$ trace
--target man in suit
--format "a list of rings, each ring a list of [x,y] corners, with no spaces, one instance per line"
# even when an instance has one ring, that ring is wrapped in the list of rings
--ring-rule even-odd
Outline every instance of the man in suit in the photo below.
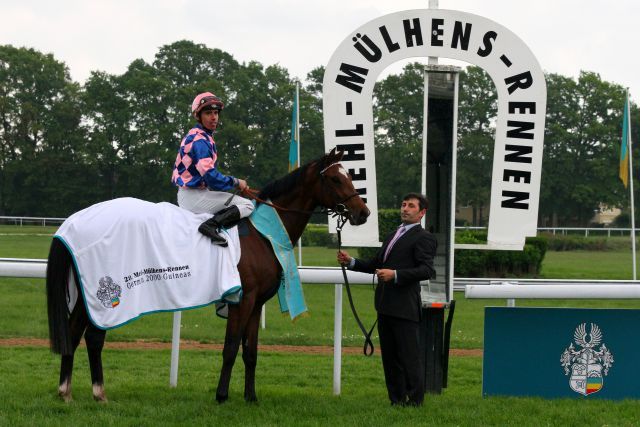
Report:
[[[376,274],[378,278],[378,285],[375,292],[375,307],[378,314],[378,328],[383,366],[388,395],[392,405],[407,405],[418,406],[422,404],[424,396],[424,369],[419,352],[419,323],[421,315],[420,281],[436,277],[433,262],[436,252],[437,242],[434,236],[420,226],[420,221],[427,212],[428,201],[422,194],[408,193],[403,199],[400,211],[402,223],[398,230],[388,236],[375,257],[369,260],[362,260],[354,258],[344,251],[338,251],[337,261],[356,271]]]

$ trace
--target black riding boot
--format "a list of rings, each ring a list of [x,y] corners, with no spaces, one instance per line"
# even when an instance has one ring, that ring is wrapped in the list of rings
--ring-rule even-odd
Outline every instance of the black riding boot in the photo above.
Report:
[[[224,247],[228,246],[228,243],[225,237],[220,234],[220,230],[223,228],[230,228],[238,223],[241,217],[238,207],[234,205],[232,205],[218,212],[211,218],[201,224],[198,230],[203,234],[211,238],[212,243]]]

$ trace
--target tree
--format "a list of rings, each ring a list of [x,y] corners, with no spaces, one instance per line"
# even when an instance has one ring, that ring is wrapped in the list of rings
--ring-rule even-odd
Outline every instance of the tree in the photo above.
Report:
[[[550,221],[552,226],[563,225],[586,225],[596,209],[602,204],[610,206],[618,205],[624,200],[623,189],[618,180],[618,164],[624,92],[621,86],[603,81],[597,73],[581,72],[577,80],[554,74],[547,74],[548,100],[540,207],[541,223]]]
[[[457,205],[472,207],[472,225],[477,226],[485,225],[483,221],[489,209],[493,158],[493,151],[495,140],[495,118],[497,114],[497,96],[495,88],[489,75],[480,68],[475,66],[471,66],[460,73],[458,140],[457,165]]]
[[[377,83],[374,89],[374,116],[376,159],[376,170],[378,190],[378,205],[382,208],[398,208],[402,194],[398,193],[421,187],[422,142],[423,126],[423,64],[412,63],[405,66],[400,75],[390,75]],[[402,173],[399,173],[398,165],[402,165]]]
[[[65,188],[74,186],[75,168],[79,153],[74,148],[82,137],[79,132],[80,111],[78,105],[78,86],[71,82],[68,70],[64,64],[58,61],[50,54],[45,55],[32,49],[18,48],[7,45],[0,47],[0,115],[2,122],[0,133],[0,213],[19,215],[55,214],[60,211],[59,202],[52,203],[52,199]],[[55,167],[51,167],[64,157],[66,161]],[[44,193],[52,193],[50,197],[42,197]]]

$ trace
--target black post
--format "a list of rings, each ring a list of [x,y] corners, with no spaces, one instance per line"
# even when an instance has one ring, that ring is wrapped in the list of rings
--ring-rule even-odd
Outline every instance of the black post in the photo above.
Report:
[[[420,346],[422,362],[425,370],[425,392],[433,394],[441,394],[443,388],[447,388],[448,378],[448,368],[450,336],[451,327],[455,306],[455,300],[452,300],[449,306],[449,314],[445,323],[444,319],[445,305],[436,307],[432,306],[422,309],[422,319],[420,327],[420,333],[421,337]]]
[[[450,343],[451,327],[453,319],[455,308],[455,300],[451,300],[449,307],[449,312],[445,326],[444,335],[444,345],[442,357],[443,359],[443,388],[446,388],[448,384],[448,369],[449,355]]]
[[[443,368],[442,364],[444,321],[444,307],[429,307],[422,309],[421,336],[422,336],[421,345],[423,349],[425,373],[425,393],[440,394],[442,390],[443,380]]]

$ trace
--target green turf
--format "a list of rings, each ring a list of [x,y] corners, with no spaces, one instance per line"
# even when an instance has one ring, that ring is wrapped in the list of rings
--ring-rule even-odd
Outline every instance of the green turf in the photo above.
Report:
[[[110,402],[103,406],[92,401],[86,355],[83,350],[76,359],[73,388],[75,400],[69,404],[61,403],[55,395],[60,358],[50,354],[46,348],[0,348],[0,425],[210,425],[224,422],[239,425],[487,425],[637,426],[637,401],[613,402],[593,399],[481,398],[481,357],[454,357],[450,359],[449,386],[442,395],[427,396],[424,408],[392,408],[388,406],[378,351],[372,358],[343,355],[342,396],[332,396],[332,361],[331,356],[259,352],[257,382],[259,405],[246,405],[242,399],[243,376],[242,361],[238,358],[231,385],[231,400],[220,406],[213,401],[221,360],[220,351],[183,350],[180,355],[179,385],[177,389],[168,388],[169,350],[105,350],[104,355],[106,389]],[[293,322],[279,313],[276,299],[267,304],[267,328],[259,333],[261,344],[333,344],[333,285],[304,285],[310,315]],[[44,280],[0,278],[0,337],[47,337]],[[544,277],[580,277],[596,273],[613,279],[630,271],[630,259],[624,260],[625,252],[565,253],[549,252],[543,267]],[[504,300],[465,300],[461,293],[456,293],[457,306],[452,331],[452,348],[482,348],[483,308],[488,305],[504,305]],[[108,333],[107,340],[170,340],[172,314],[158,314],[144,317],[127,326]],[[222,342],[225,323],[214,315],[211,307],[183,312],[182,338],[207,342]],[[46,258],[50,236],[32,236],[40,227],[22,235],[6,236],[7,229],[0,226],[0,257]],[[518,300],[517,306],[594,307],[639,308],[638,301]],[[363,320],[369,325],[374,319],[372,287],[354,286],[354,296]],[[362,340],[344,297],[343,345],[361,347]],[[305,248],[303,265],[334,265],[335,249]],[[564,263],[573,266],[563,270]]]
[[[46,230],[42,230],[42,227],[34,227],[38,233],[19,230],[12,232],[6,230],[7,226],[0,226],[0,258],[24,258],[43,259],[47,258],[49,248],[53,234]]]
[[[389,406],[382,377],[380,357],[343,356],[342,392],[339,397],[332,394],[332,358],[324,355],[261,353],[258,362],[256,386],[259,404],[248,405],[243,400],[243,373],[240,360],[232,378],[229,401],[223,405],[216,404],[214,397],[221,361],[221,352],[189,350],[181,352],[178,388],[168,388],[169,350],[105,350],[104,355],[105,387],[109,403],[97,404],[92,399],[86,356],[80,353],[76,360],[73,382],[74,401],[66,405],[56,397],[59,358],[40,348],[0,348],[0,370],[3,376],[3,385],[0,389],[0,421],[3,425],[137,425],[210,425],[222,423],[232,425],[361,425],[365,426],[450,425],[470,426],[481,425],[547,425],[568,426],[637,425],[637,402],[576,399],[543,400],[538,398],[481,398],[481,357],[457,357],[450,360],[449,386],[441,395],[427,395],[422,408],[394,408]]]
[[[633,278],[632,267],[632,258],[630,249],[628,250],[606,251],[568,251],[564,252],[548,251],[543,262],[541,276],[543,278],[591,279],[610,280],[629,280]],[[635,261],[639,263],[640,259]]]

